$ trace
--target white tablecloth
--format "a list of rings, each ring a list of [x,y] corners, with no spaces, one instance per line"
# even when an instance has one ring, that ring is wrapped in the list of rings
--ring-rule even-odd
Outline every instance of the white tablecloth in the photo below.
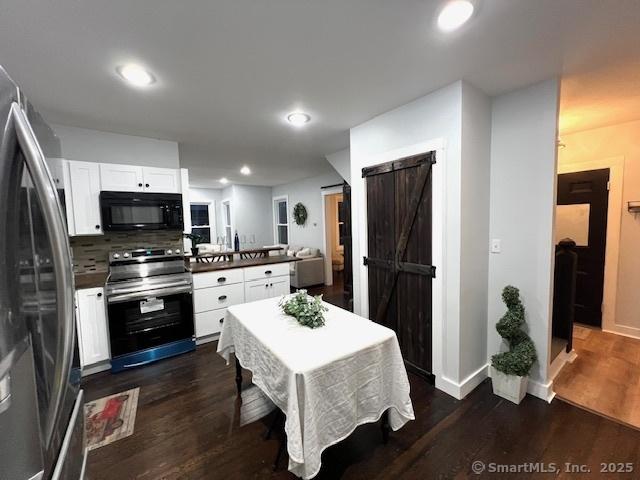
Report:
[[[305,479],[315,476],[320,469],[322,452],[328,447],[348,437],[358,425],[377,421],[385,410],[389,409],[389,423],[392,430],[397,430],[414,417],[407,375],[395,333],[387,328],[329,304],[325,304],[330,310],[325,313],[326,325],[316,329],[300,326],[294,318],[284,315],[278,305],[279,299],[274,298],[255,302],[229,307],[218,344],[218,353],[229,362],[230,353],[235,352],[241,366],[253,372],[253,382],[286,414],[287,445],[290,471]]]

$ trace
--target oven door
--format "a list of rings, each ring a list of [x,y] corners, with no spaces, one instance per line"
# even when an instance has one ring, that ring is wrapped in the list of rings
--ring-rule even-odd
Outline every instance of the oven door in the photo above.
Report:
[[[148,295],[140,294],[132,294],[130,299],[123,300],[124,295],[120,295],[117,301],[108,301],[108,316],[112,366],[117,370],[140,365],[157,359],[167,353],[176,354],[185,350],[173,351],[171,346],[167,351],[167,345],[179,344],[180,348],[194,346],[193,304],[191,291],[179,293]],[[117,361],[120,356],[122,361]]]
[[[103,231],[158,230],[183,230],[182,195],[175,194],[140,193],[102,191],[100,195],[100,203]]]

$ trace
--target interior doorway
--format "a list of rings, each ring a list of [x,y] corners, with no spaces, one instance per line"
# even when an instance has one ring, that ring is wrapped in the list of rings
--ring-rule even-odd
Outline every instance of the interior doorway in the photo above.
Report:
[[[324,238],[323,242],[324,250],[325,285],[321,290],[325,300],[348,310],[353,311],[352,265],[351,220],[351,203],[350,186],[346,183],[322,188],[323,210]]]

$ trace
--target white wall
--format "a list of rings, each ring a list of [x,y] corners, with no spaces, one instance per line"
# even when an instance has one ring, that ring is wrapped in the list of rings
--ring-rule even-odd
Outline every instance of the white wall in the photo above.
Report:
[[[271,187],[265,187],[241,185],[233,185],[224,189],[221,194],[221,201],[231,199],[231,210],[233,234],[238,233],[241,242],[244,235],[247,243],[242,245],[243,248],[256,248],[273,244],[272,189]],[[255,244],[249,244],[251,235],[255,235]],[[222,213],[220,209],[220,218],[222,223]],[[222,227],[219,232],[223,233]]]
[[[464,81],[462,87],[462,139],[461,156],[462,160],[461,215],[460,336],[460,380],[473,375],[485,365],[487,356],[486,344],[487,332],[487,290],[490,202],[491,103],[488,97]]]
[[[324,174],[299,181],[273,187],[272,197],[288,196],[290,217],[289,222],[289,244],[299,246],[318,248],[325,254],[323,247],[324,227],[322,219],[324,205],[321,196],[321,187],[343,183],[343,180],[337,172],[331,170]],[[296,225],[292,218],[293,208],[299,201],[307,208],[308,218],[306,223],[303,227]],[[274,243],[274,233],[272,228],[270,243]],[[273,224],[273,212],[271,216]]]
[[[63,157],[70,160],[77,160],[93,162],[123,164],[172,168],[180,168],[180,163],[177,142],[168,141],[136,136],[125,135],[54,124],[52,127],[61,141],[62,153]]]
[[[351,183],[350,153],[350,148],[345,149],[329,155],[326,155],[326,159],[347,183]]]
[[[368,288],[367,269],[362,264],[362,257],[367,254],[365,184],[361,172],[364,167],[431,150],[437,150],[437,161],[433,173],[434,207],[434,263],[438,271],[434,283],[434,315],[433,322],[434,348],[433,369],[438,387],[458,396],[460,364],[459,360],[460,344],[459,340],[460,272],[461,137],[462,82],[457,82],[351,129],[350,140],[353,235],[354,310],[358,313],[368,317]]]
[[[559,83],[556,78],[494,98],[492,104],[490,237],[502,240],[502,253],[489,255],[488,309],[488,357],[503,348],[501,339],[495,330],[495,324],[506,310],[501,300],[501,292],[505,285],[518,286],[525,307],[529,333],[535,343],[539,359],[532,370],[529,391],[545,399],[549,393],[548,371],[551,311],[552,303],[553,237],[556,173],[556,149]]]

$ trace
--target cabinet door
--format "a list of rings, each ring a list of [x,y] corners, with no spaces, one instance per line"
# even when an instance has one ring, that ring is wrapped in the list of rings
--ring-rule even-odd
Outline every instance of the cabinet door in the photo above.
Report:
[[[269,297],[277,297],[290,294],[290,281],[289,276],[279,277],[273,278],[269,280]]]
[[[181,181],[180,170],[176,169],[172,169],[149,167],[143,167],[144,189],[145,192],[160,193],[181,193]]]
[[[50,169],[64,212],[67,225],[68,233],[71,236],[75,235],[75,224],[73,214],[70,182],[69,169],[69,163],[67,160],[60,158],[47,158],[47,163]]]
[[[69,166],[73,215],[76,235],[91,235],[102,234],[99,200],[100,186],[100,172],[98,163],[75,161],[70,161]]]
[[[100,164],[100,172],[101,190],[110,191],[127,191],[134,192],[143,191],[144,187],[143,178],[143,168],[139,166],[112,164]]]
[[[269,284],[268,280],[256,280],[258,281],[246,282],[245,285],[245,302],[251,302],[268,298],[270,297]]]
[[[106,317],[104,294],[102,288],[92,288],[88,289],[77,290],[76,295],[77,325],[79,346],[82,366],[90,365],[110,359],[108,331]]]
[[[215,334],[221,331],[227,309],[224,308],[195,314],[195,329],[196,337],[200,338]]]

